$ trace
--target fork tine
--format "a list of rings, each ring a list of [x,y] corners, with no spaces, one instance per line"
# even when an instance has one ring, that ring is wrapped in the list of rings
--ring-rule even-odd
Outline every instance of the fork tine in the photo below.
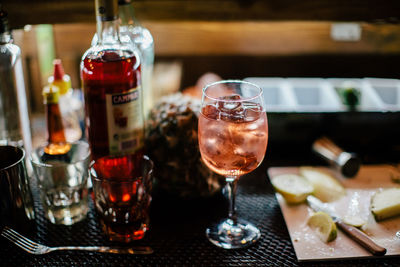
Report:
[[[8,232],[13,235],[22,240],[27,242],[29,244],[35,246],[39,246],[39,244],[35,242],[20,234],[14,230],[10,228],[6,227],[7,232]]]
[[[27,247],[26,244],[19,242],[21,241],[15,240],[14,239],[7,237],[9,236],[4,236],[14,244],[18,246],[26,251],[31,252],[33,251],[33,248]]]
[[[11,229],[7,227],[6,227],[1,234],[3,236],[12,242],[25,250],[29,252],[32,252],[37,248],[38,244],[22,236],[18,233]]]
[[[13,239],[14,242],[18,242],[25,246],[30,248],[33,249],[37,246],[35,244],[31,244],[34,242],[29,242],[29,238],[27,241],[25,238],[21,238],[15,235],[11,232],[5,232],[5,233],[9,238]]]
[[[33,249],[28,247],[24,244],[20,242],[14,238],[8,235],[8,233],[4,233],[3,231],[2,236],[4,237],[10,241],[17,246],[30,253],[33,253]]]
[[[33,247],[30,244],[19,238],[12,234],[11,232],[7,231],[3,231],[2,236],[6,237],[6,238],[15,243],[19,243],[24,246],[27,247]]]

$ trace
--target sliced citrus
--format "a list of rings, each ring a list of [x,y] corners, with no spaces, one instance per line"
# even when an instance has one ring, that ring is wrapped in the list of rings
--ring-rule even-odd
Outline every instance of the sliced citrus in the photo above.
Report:
[[[372,198],[371,205],[371,210],[376,220],[381,220],[398,215],[400,215],[400,188],[389,188],[378,192],[374,194]]]
[[[311,229],[313,229],[317,234],[320,239],[325,242],[330,242],[336,239],[337,235],[337,228],[335,223],[332,219],[330,215],[324,212],[316,212],[309,218],[307,223]]]
[[[312,167],[300,167],[299,171],[301,175],[305,177],[312,185],[314,188],[314,195],[322,201],[325,202],[331,202],[336,200],[340,198],[345,195],[345,190],[343,186],[334,177],[327,173]]]
[[[304,202],[307,196],[313,192],[313,187],[305,178],[295,174],[283,174],[274,177],[271,182],[276,191],[282,195],[287,203],[291,204],[295,204],[299,203]]]
[[[347,215],[343,218],[343,222],[349,225],[351,225],[355,227],[359,228],[366,224],[366,221],[360,217],[358,216]]]

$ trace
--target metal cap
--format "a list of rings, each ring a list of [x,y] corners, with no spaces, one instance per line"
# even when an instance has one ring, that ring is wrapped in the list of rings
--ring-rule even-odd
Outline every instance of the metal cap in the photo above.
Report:
[[[9,31],[8,22],[8,15],[7,13],[0,4],[0,34],[4,33]]]
[[[360,168],[361,162],[359,158],[355,153],[351,153],[344,151],[331,140],[326,137],[322,137],[313,142],[312,150],[332,165],[338,170],[346,177],[350,178],[355,176]]]
[[[342,174],[347,177],[353,177],[358,173],[359,169],[360,169],[361,161],[357,155],[353,153],[344,152],[339,155],[339,156],[337,160],[338,164],[339,167]]]
[[[52,84],[48,84],[50,85],[45,86],[42,93],[43,97],[43,103],[46,104],[57,104],[59,101],[60,91],[58,87]]]
[[[118,18],[118,1],[116,0],[96,0],[95,2],[96,16],[100,17],[102,21],[110,21],[114,20]]]
[[[123,5],[127,5],[131,4],[131,0],[118,0],[118,5],[122,6]]]

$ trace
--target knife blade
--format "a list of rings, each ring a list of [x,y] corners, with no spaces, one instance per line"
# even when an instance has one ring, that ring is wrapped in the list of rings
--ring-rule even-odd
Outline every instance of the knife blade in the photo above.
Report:
[[[307,196],[307,202],[310,207],[315,211],[321,211],[326,213],[330,215],[337,226],[351,238],[362,246],[374,255],[377,256],[382,256],[386,254],[386,249],[377,244],[367,235],[354,226],[344,223],[342,219],[335,212],[331,207],[321,201],[317,198],[311,195]]]

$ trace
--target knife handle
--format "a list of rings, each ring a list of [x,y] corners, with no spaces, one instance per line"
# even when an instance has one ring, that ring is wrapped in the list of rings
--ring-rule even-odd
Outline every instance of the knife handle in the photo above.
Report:
[[[385,248],[380,246],[373,241],[370,237],[355,227],[350,225],[348,225],[341,221],[337,222],[338,227],[351,237],[357,242],[372,253],[373,255],[378,256],[382,256],[386,254],[386,250]]]

